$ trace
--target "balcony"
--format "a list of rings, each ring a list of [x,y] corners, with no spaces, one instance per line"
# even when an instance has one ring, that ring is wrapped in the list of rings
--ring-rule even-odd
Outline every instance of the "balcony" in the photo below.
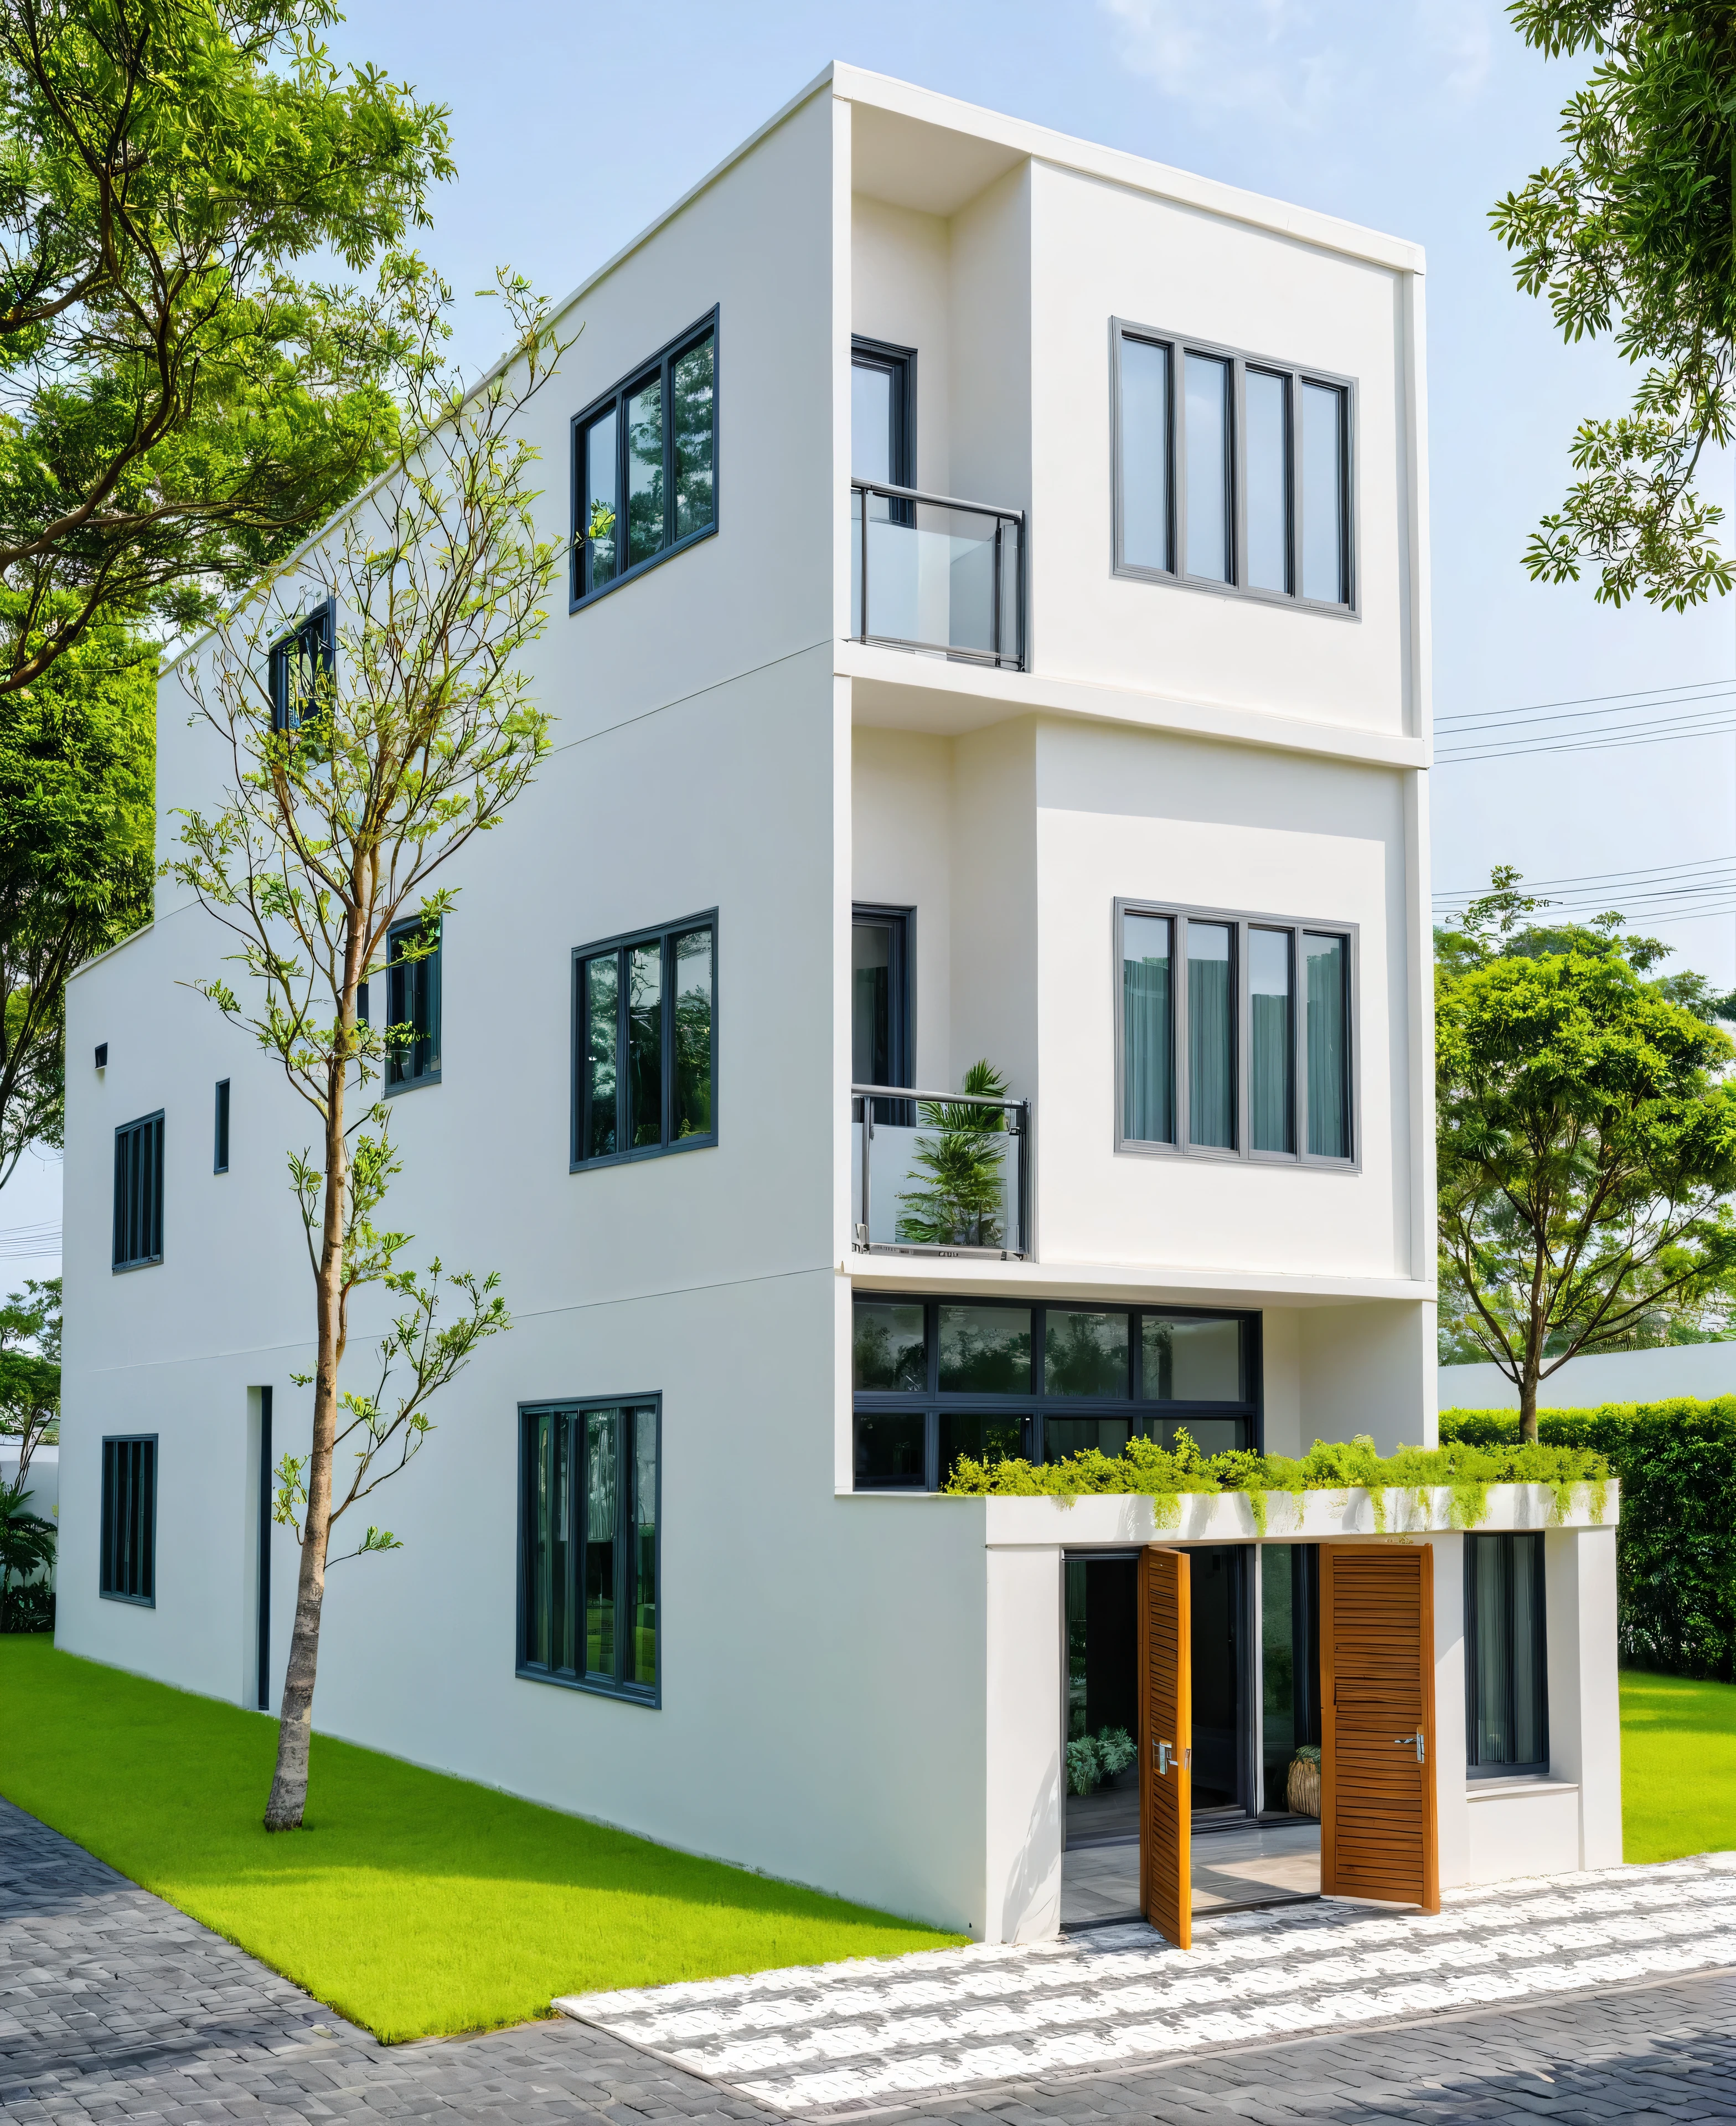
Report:
[[[856,1251],[1019,1259],[1031,1255],[1032,1114],[1030,1101],[857,1084],[851,1088],[853,1245]]]
[[[923,494],[911,489],[857,480],[852,482],[851,552],[853,639],[999,669],[1024,669],[1024,512]]]

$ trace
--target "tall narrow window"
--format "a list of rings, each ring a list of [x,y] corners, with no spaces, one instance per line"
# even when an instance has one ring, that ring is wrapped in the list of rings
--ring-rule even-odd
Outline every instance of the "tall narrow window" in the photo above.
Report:
[[[1549,1757],[1543,1536],[1534,1534],[1469,1535],[1465,1538],[1465,1617],[1468,1765],[1474,1777],[1547,1771]]]
[[[1132,566],[1168,572],[1174,569],[1170,410],[1170,349],[1164,345],[1130,338],[1123,343],[1120,357],[1120,462],[1123,557]]]
[[[217,1081],[215,1090],[214,1143],[214,1174],[227,1174],[229,1163],[230,1080]]]
[[[715,1094],[716,940],[713,921],[679,924],[575,953],[573,1166],[715,1144],[717,1136]]]
[[[1245,373],[1246,446],[1246,503],[1248,583],[1255,588],[1282,593],[1292,588],[1290,553],[1290,380],[1284,376],[1249,368]]]
[[[852,1084],[908,1086],[914,1082],[910,940],[912,910],[857,906],[853,915],[851,980]],[[909,1103],[875,1102],[875,1121],[903,1125],[915,1122]]]
[[[521,1417],[520,1673],[655,1703],[659,1681],[659,1582],[660,1415],[656,1402],[578,1406],[526,1410]]]
[[[852,480],[878,485],[913,488],[916,483],[915,390],[917,355],[914,349],[859,338],[852,342],[851,465]],[[852,492],[851,633],[860,636],[863,626],[861,609],[864,523],[913,527],[915,506],[907,499]],[[882,555],[877,543],[885,534],[875,533],[874,559],[890,564],[895,574],[914,556],[890,548]]]
[[[1123,1134],[1128,1140],[1168,1144],[1174,1141],[1174,1046],[1172,980],[1173,924],[1171,919],[1129,913],[1123,919],[1122,961],[1123,1059]]]
[[[1189,352],[1186,357],[1186,574],[1219,582],[1234,581],[1231,366],[1226,360]]]
[[[115,1141],[112,1268],[119,1272],[161,1262],[163,1251],[163,1178],[164,1117],[160,1112],[117,1128]]]
[[[99,1594],[103,1598],[154,1606],[157,1437],[150,1435],[130,1438],[106,1437],[102,1442],[99,1573]]]
[[[717,322],[715,315],[655,355],[575,418],[573,437],[573,604],[588,600],[715,529],[717,515]]]
[[[1294,1150],[1293,1031],[1291,1019],[1293,933],[1257,928],[1249,931],[1249,1125],[1254,1150],[1287,1153]]]
[[[438,1082],[441,1077],[441,932],[439,924],[426,924],[420,919],[394,927],[389,936],[389,1019],[394,1044],[387,1051],[385,1074],[388,1092]]]
[[[1307,932],[1302,939],[1307,969],[1307,1033],[1306,1047],[1308,1150],[1314,1155],[1344,1159],[1351,1156],[1349,1072],[1347,938]]]
[[[1233,943],[1231,925],[1191,921],[1187,924],[1188,999],[1189,1139],[1196,1147],[1234,1148],[1234,1050]]]
[[[293,730],[317,712],[322,692],[329,688],[335,680],[335,612],[329,600],[318,608],[271,650],[269,679],[274,730]]]
[[[1347,469],[1345,394],[1342,389],[1304,381],[1302,387],[1303,471],[1302,594],[1309,600],[1328,603],[1346,602],[1345,487]]]

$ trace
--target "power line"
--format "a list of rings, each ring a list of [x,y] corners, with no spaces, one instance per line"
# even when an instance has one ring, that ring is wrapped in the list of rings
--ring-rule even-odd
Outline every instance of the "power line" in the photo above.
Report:
[[[1644,687],[1593,697],[1571,697],[1551,702],[1521,705],[1508,713],[1516,715],[1583,706],[1600,702],[1628,701],[1639,695],[1662,695],[1729,685],[1736,683],[1727,678],[1721,677],[1673,686]],[[1461,711],[1460,716],[1475,716],[1497,711]],[[1436,719],[1437,722],[1449,722],[1459,720],[1451,716]]]
[[[1606,749],[1623,749],[1637,745],[1661,744],[1721,735],[1736,730],[1736,720],[1726,719],[1700,727],[1680,730],[1644,730],[1635,736],[1598,736],[1536,741],[1481,750],[1440,754],[1436,757],[1436,766],[1469,764],[1484,760]]]
[[[1673,710],[1692,706],[1695,703],[1726,699],[1736,690],[1736,683],[1728,682],[1691,691],[1674,690],[1682,698],[1665,701],[1661,689],[1638,690],[1631,695],[1611,697],[1608,706],[1584,707],[1575,711],[1539,706],[1527,709],[1469,711],[1436,718],[1436,728],[1475,735],[1471,727],[1491,725],[1504,728],[1518,725],[1557,722],[1574,725],[1649,707],[1663,707]]]

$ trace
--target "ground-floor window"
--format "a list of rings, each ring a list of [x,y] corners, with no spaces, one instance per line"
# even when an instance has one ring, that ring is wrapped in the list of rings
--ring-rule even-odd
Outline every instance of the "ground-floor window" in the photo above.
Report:
[[[656,1399],[631,1402],[579,1403],[523,1409],[521,1418],[519,1674],[655,1703],[659,1702],[659,1606],[660,1406]]]
[[[1543,1536],[1530,1533],[1466,1536],[1465,1573],[1468,1770],[1472,1778],[1546,1773],[1549,1761],[1546,1648]]]
[[[1176,1308],[1130,1309],[1085,1302],[1038,1306],[1012,1302],[857,1296],[854,1305],[855,1488],[939,1488],[960,1456],[1056,1460],[1092,1448],[1117,1455],[1136,1434],[1169,1446],[1183,1427],[1205,1454],[1260,1445],[1260,1346],[1257,1315]]]
[[[102,1443],[99,1590],[101,1597],[154,1607],[154,1570],[157,1438],[153,1435],[129,1438],[106,1437]]]

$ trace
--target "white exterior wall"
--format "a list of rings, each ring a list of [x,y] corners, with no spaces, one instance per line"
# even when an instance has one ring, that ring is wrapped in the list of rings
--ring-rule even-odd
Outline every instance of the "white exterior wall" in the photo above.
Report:
[[[1582,1356],[1572,1358],[1538,1385],[1540,1408],[1594,1408],[1610,1403],[1653,1403],[1677,1398],[1711,1399],[1736,1394],[1736,1343],[1728,1341]],[[1518,1390],[1493,1363],[1473,1363],[1438,1368],[1438,1404],[1441,1409],[1517,1410]]]

